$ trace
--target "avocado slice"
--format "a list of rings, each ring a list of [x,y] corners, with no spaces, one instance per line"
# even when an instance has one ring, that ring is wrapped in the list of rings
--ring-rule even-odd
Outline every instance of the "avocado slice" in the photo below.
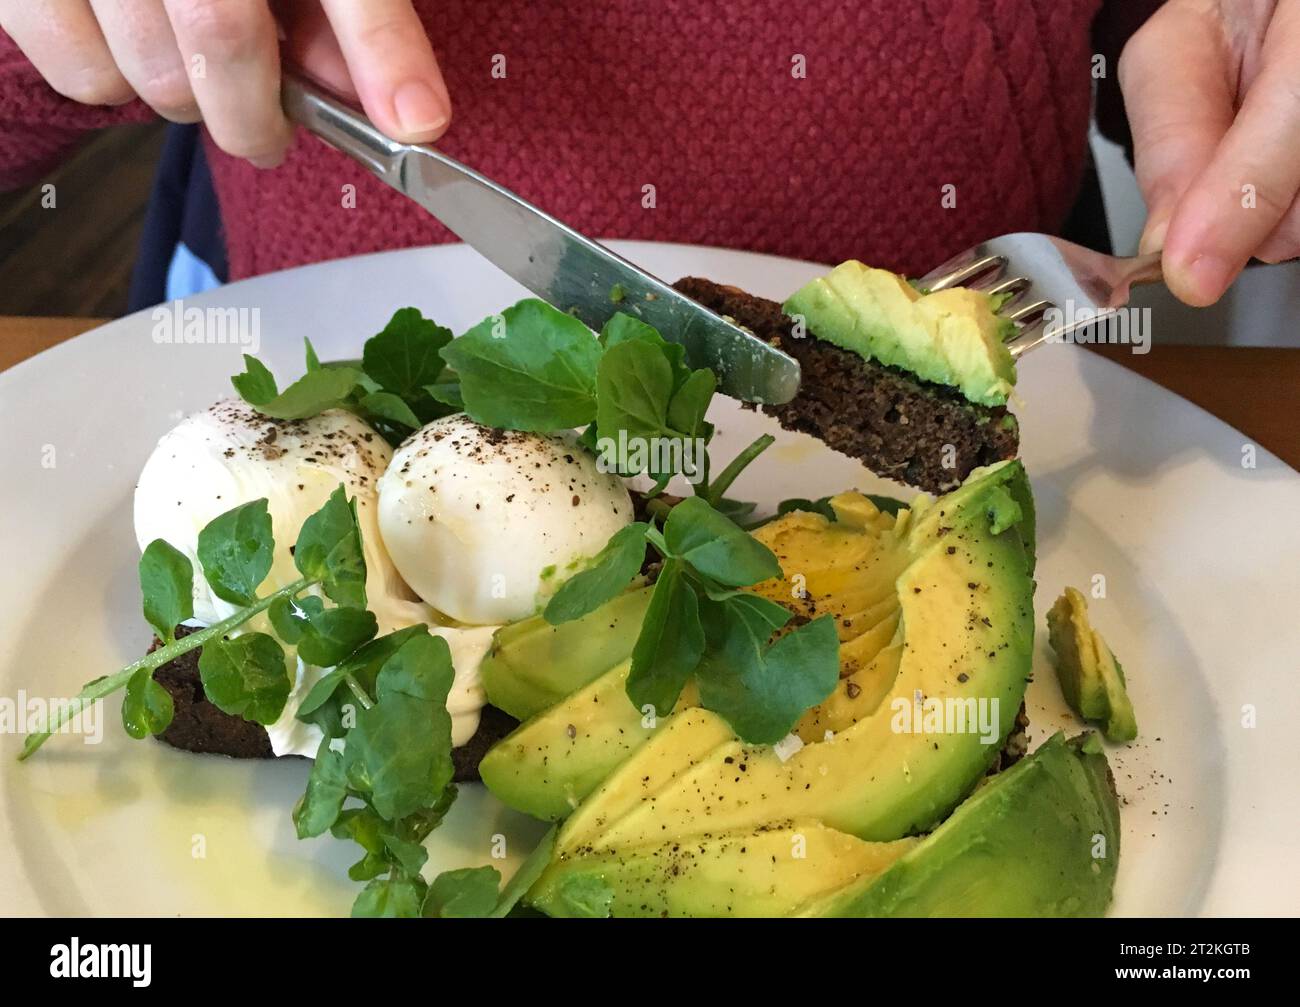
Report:
[[[627,591],[590,614],[564,624],[552,625],[539,615],[504,626],[494,634],[492,646],[480,667],[480,676],[489,702],[522,722],[562,700],[629,657],[650,600],[652,588],[646,587]]]
[[[808,904],[797,916],[906,917],[1070,917],[1103,915],[1111,900],[1120,853],[1119,808],[1108,763],[1095,735],[1087,734],[1068,741],[1058,732],[1030,756],[987,780],[941,826],[876,876],[865,875],[840,891]]]
[[[1104,752],[1091,734],[1067,742],[1059,733],[1012,768],[988,779],[931,835],[870,843],[812,820],[776,821],[726,833],[705,833],[625,846],[586,849],[553,860],[526,896],[531,905],[551,915],[569,915],[568,887],[597,885],[610,893],[612,916],[827,916],[852,917],[945,916],[1091,916],[1103,914],[1111,899],[1119,853],[1119,809]]]
[[[1085,596],[1075,588],[1067,587],[1048,612],[1049,639],[1056,656],[1057,677],[1068,705],[1085,720],[1100,723],[1107,739],[1113,742],[1131,742],[1138,735],[1133,705],[1127,693],[1124,670],[1100,634],[1090,624]]]
[[[786,522],[822,522],[824,535],[841,534],[848,523],[806,513],[789,514],[762,529],[773,538],[787,578],[763,586],[797,610],[806,603],[844,619],[837,603],[879,615],[887,604],[898,607],[901,647],[898,669],[877,706],[828,738],[815,740],[784,760],[772,747],[743,745],[719,717],[702,709],[682,710],[626,759],[568,818],[557,841],[558,856],[570,856],[582,848],[621,849],[699,833],[736,834],[781,817],[793,820],[812,819],[862,839],[885,842],[933,828],[968,794],[989,767],[1014,724],[1030,672],[1033,626],[1029,516],[1016,500],[1028,493],[1023,468],[1015,461],[977,471],[962,487],[934,502],[920,497],[881,537],[907,561],[894,578],[872,576],[865,567],[868,551],[845,566],[846,541],[837,537],[815,555],[805,543],[798,557],[779,540]]]
[[[623,660],[589,682],[588,672],[615,655],[629,655],[644,613],[648,590],[623,595],[581,620],[553,628],[536,618],[500,630],[484,673],[489,698],[496,706],[506,701],[515,711],[533,708],[573,681],[587,683],[531,717],[489,751],[478,766],[482,780],[497,797],[512,808],[550,821],[564,818],[623,761],[669,721],[667,716],[647,722],[625,697],[628,663]],[[793,512],[755,532],[757,539],[789,556],[822,556],[826,567],[811,586],[818,596],[834,594],[845,617],[839,621],[842,683],[835,697],[807,714],[795,731],[809,741],[820,740],[827,729],[838,729],[893,682],[887,661],[901,649],[901,643],[877,660],[897,634],[899,615],[894,580],[911,559],[890,534],[896,519],[862,494],[848,493],[833,498],[834,523],[817,514]],[[788,584],[775,580],[756,588],[769,597],[811,614],[810,605],[792,599]],[[676,712],[698,704],[698,695],[691,683],[675,705]]]
[[[667,716],[648,721],[627,699],[626,684],[631,662],[629,657],[554,706],[532,717],[488,751],[479,764],[480,779],[497,798],[512,808],[544,820],[562,820],[622,762],[669,721]],[[683,691],[676,708],[698,705],[698,694],[692,681]]]
[[[562,861],[553,861],[526,897],[533,907],[558,918],[572,914],[564,893],[569,886],[593,878],[612,893],[611,917],[773,917],[790,915],[807,903],[834,895],[862,876],[875,877],[921,842],[913,837],[888,843],[867,842],[810,820],[759,826],[731,833],[675,839],[628,849],[601,849]]]
[[[803,317],[809,330],[821,339],[870,359],[905,370],[924,380],[958,388],[969,401],[989,406],[1005,404],[1016,380],[1014,361],[1004,341],[1014,331],[1011,321],[997,315],[998,300],[983,292],[955,287],[929,293],[921,292],[898,275],[851,259],[796,291],[782,306],[787,315]]]

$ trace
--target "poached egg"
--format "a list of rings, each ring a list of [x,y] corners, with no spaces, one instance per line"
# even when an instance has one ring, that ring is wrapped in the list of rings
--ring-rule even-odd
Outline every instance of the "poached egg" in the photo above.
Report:
[[[240,399],[224,399],[187,418],[162,437],[141,472],[134,496],[134,529],[141,549],[160,537],[189,557],[194,567],[194,623],[209,626],[239,609],[212,594],[197,562],[198,532],[215,517],[241,504],[266,497],[275,541],[272,568],[261,589],[263,593],[285,586],[300,577],[290,551],[306,518],[318,510],[341,482],[356,502],[367,572],[367,607],[375,614],[381,635],[421,622],[449,641],[456,676],[447,704],[453,716],[453,744],[464,744],[476,732],[484,696],[477,672],[495,626],[467,630],[439,625],[445,622],[410,590],[386,552],[378,525],[378,484],[392,457],[392,449],[368,424],[348,411],[334,409],[305,420],[287,421],[266,418]],[[320,730],[294,718],[301,701],[325,671],[297,661],[292,691],[280,720],[267,728],[275,754],[315,755],[321,739]],[[264,614],[248,624],[247,629],[266,629]]]
[[[426,425],[400,445],[379,484],[378,523],[383,542],[399,573],[424,601],[460,623],[497,625],[532,616],[557,586],[603,548],[613,534],[634,520],[632,502],[620,476],[599,471],[595,457],[578,445],[576,434],[548,435],[494,429],[480,425],[464,414],[455,414]]]

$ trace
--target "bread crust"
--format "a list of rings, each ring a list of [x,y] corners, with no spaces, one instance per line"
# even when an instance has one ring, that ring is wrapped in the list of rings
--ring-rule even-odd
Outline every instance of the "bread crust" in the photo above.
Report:
[[[794,320],[785,314],[779,303],[701,278],[687,276],[674,284],[675,288],[754,332],[758,337],[796,358],[803,370],[800,391],[789,404],[758,406],[785,428],[814,436],[832,449],[859,460],[876,474],[934,493],[944,493],[961,484],[973,469],[1015,456],[1018,450],[1018,423],[1005,406],[990,407],[970,402],[956,389],[931,383],[821,340],[809,331],[800,338],[794,334]]]

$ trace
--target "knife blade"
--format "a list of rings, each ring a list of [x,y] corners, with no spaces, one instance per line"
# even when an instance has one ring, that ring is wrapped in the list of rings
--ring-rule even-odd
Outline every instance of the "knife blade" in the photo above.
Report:
[[[655,327],[667,339],[681,344],[692,367],[714,370],[723,393],[745,401],[779,404],[792,400],[799,387],[800,367],[791,357],[679,292],[664,282],[477,172],[429,146],[402,144],[383,135],[364,115],[303,79],[287,75],[281,87],[286,115],[331,146],[357,159],[380,179],[424,208],[483,256],[529,290],[561,310],[571,312],[597,332],[615,312],[626,312]]]

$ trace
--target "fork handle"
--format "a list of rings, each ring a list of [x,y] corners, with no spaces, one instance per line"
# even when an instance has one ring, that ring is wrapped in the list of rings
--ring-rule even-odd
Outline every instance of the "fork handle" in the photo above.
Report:
[[[1162,253],[1157,251],[1143,255],[1128,257],[1117,257],[1115,261],[1119,264],[1114,282],[1114,288],[1111,307],[1120,307],[1128,303],[1131,286],[1159,282],[1163,282]]]
[[[1114,315],[1128,303],[1132,286],[1163,281],[1162,253],[1156,252],[1132,257],[1096,256],[1105,266],[1098,271],[1100,280],[1110,288],[1106,305],[1088,316],[1050,327],[1043,318],[1021,332],[1009,342],[1009,349],[1015,359],[1045,343],[1060,341],[1103,322],[1109,317]]]

